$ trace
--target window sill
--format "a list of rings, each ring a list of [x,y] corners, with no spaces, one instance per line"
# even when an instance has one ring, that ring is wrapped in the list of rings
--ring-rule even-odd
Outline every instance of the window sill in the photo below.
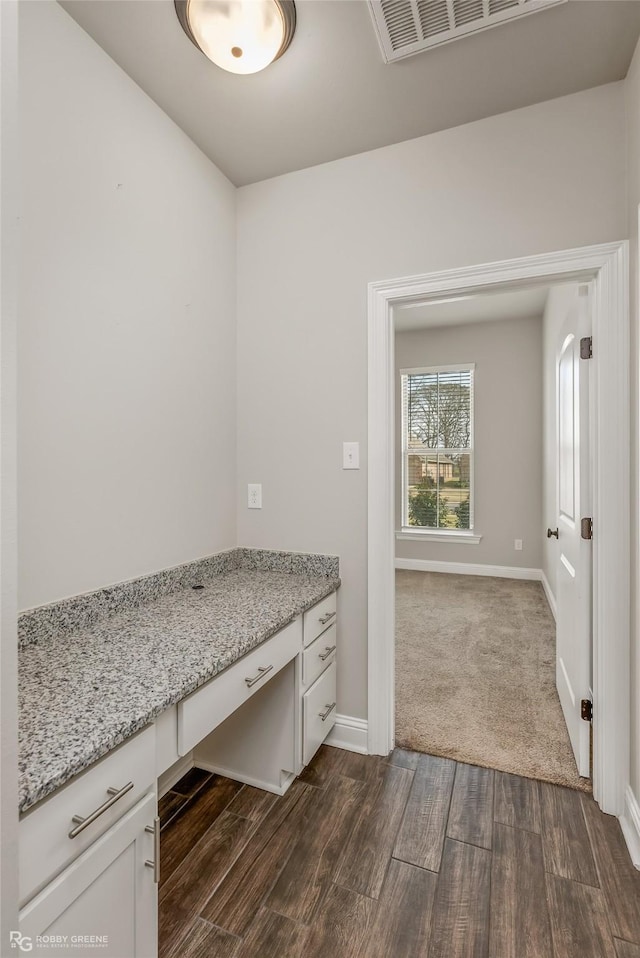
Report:
[[[472,531],[460,530],[438,530],[422,529],[404,528],[396,532],[396,540],[427,540],[437,542],[444,542],[460,544],[479,544],[483,536]]]

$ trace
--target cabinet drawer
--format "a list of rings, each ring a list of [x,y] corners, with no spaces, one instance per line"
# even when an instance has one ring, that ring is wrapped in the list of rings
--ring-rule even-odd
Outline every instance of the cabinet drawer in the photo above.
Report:
[[[304,730],[303,753],[303,762],[306,766],[312,758],[335,724],[336,716],[336,666],[335,661],[321,676],[303,697],[303,718]]]
[[[304,634],[304,643],[305,647],[311,644],[317,636],[327,629],[329,625],[335,622],[336,610],[336,593],[335,591],[304,613],[304,622],[303,626]]]
[[[336,660],[336,642],[337,630],[335,622],[309,646],[304,650],[303,659],[303,683],[305,687],[311,686],[326,668]]]
[[[178,704],[178,751],[181,756],[186,754],[256,692],[265,686],[267,682],[301,651],[301,620],[299,616],[295,621],[274,635]]]
[[[49,880],[78,856],[138,801],[151,788],[155,789],[155,727],[148,726],[50,796],[22,818],[19,824],[19,871],[20,905],[24,903]],[[120,791],[130,783],[131,787],[93,822],[71,839],[68,834],[78,825],[72,820],[75,815],[87,818],[113,796],[108,790]]]

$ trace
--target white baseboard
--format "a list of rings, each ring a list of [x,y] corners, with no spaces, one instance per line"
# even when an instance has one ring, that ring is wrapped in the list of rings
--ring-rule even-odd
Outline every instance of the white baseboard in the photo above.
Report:
[[[541,570],[541,581],[545,595],[554,618],[557,619],[557,609],[556,600],[544,571]]]
[[[366,720],[338,714],[333,728],[326,740],[326,744],[332,746],[363,754],[368,754],[368,724]]]
[[[181,758],[160,775],[157,782],[157,787],[158,797],[160,798],[176,784],[194,765],[193,750]]]
[[[632,861],[635,868],[640,869],[640,805],[630,786],[627,786],[625,793],[625,805],[623,813],[620,817],[620,822],[623,833],[630,855]]]
[[[485,576],[526,580],[541,581],[543,574],[541,569],[455,562],[431,560],[395,558],[395,568],[416,571],[425,571],[463,575]]]

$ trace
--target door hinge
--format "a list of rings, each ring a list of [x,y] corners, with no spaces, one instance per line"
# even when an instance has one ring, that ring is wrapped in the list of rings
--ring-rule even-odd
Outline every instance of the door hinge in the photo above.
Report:
[[[591,700],[587,699],[581,699],[581,708],[580,712],[582,720],[586,721],[591,722],[593,718],[593,705]]]
[[[581,519],[581,538],[585,540],[592,540],[593,536],[593,522],[591,517],[585,517]]]
[[[580,343],[580,359],[591,359],[593,355],[593,341],[591,336],[581,338]]]

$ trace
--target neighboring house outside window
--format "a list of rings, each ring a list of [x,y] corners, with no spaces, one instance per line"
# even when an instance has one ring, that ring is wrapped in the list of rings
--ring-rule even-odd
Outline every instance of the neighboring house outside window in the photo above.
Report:
[[[474,365],[466,365],[401,369],[402,409],[402,467],[403,527],[412,529],[473,530],[473,391]]]

